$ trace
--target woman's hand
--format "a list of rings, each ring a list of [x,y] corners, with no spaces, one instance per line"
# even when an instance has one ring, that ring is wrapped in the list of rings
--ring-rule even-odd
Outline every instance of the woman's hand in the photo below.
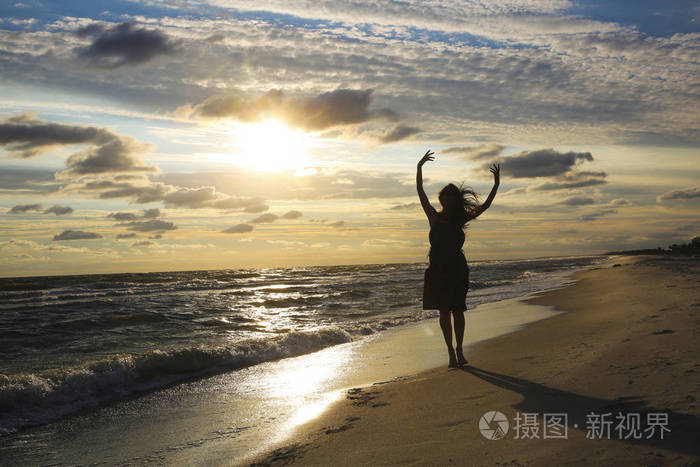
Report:
[[[429,161],[433,161],[434,159],[433,154],[435,153],[428,150],[418,163],[418,167],[422,167],[425,163]]]
[[[494,175],[494,179],[495,183],[499,183],[500,181],[500,164],[494,163],[489,169],[490,172]]]

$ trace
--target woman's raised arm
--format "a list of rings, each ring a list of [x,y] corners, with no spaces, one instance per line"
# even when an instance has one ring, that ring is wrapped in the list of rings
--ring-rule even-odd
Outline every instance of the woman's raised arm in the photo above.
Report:
[[[433,154],[435,153],[428,150],[418,163],[417,167],[416,184],[419,198],[423,209],[430,222],[432,222],[432,220],[437,213],[433,206],[431,205],[423,188],[422,167],[426,162],[434,160]]]
[[[483,204],[480,205],[475,211],[473,218],[477,217],[490,207],[492,202],[496,195],[500,182],[500,164],[495,163],[490,167],[490,171],[494,176],[494,185],[489,195]]]

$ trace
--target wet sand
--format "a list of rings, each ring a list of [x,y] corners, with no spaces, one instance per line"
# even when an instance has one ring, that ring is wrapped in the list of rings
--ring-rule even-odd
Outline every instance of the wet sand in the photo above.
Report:
[[[614,266],[578,272],[575,285],[541,294],[527,301],[534,304],[553,306],[568,312],[534,323],[525,329],[481,343],[467,355],[470,365],[458,370],[444,367],[348,390],[341,399],[320,416],[298,428],[294,434],[255,461],[263,465],[546,465],[563,464],[586,465],[687,465],[700,463],[700,413],[696,400],[700,395],[700,260],[696,258],[621,257]],[[502,439],[487,439],[479,429],[479,420],[489,411],[501,412],[510,426]],[[503,425],[493,421],[481,427],[489,430]],[[491,438],[495,432],[483,430]]]

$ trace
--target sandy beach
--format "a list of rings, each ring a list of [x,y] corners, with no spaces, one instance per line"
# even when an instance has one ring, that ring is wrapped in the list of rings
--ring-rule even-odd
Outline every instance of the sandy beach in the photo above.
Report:
[[[318,417],[298,428],[291,436],[255,461],[262,465],[530,465],[687,465],[700,463],[700,448],[696,440],[700,429],[700,413],[696,400],[700,393],[700,349],[698,345],[700,302],[700,263],[697,258],[621,257],[609,266],[575,273],[576,284],[530,298],[529,302],[566,311],[521,330],[480,343],[467,356],[470,365],[458,370],[443,367],[347,390],[344,397]],[[492,410],[502,413],[509,428],[490,415],[480,431],[480,418]],[[505,433],[493,431],[499,426]]]

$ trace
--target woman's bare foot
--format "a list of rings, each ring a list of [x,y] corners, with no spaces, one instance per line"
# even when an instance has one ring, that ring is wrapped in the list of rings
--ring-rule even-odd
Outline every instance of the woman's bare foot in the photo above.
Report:
[[[458,363],[454,350],[451,349],[448,351],[449,355],[449,361],[448,368],[456,368],[459,366]]]
[[[462,349],[457,349],[456,353],[457,363],[460,366],[467,364],[467,360],[464,355]]]

